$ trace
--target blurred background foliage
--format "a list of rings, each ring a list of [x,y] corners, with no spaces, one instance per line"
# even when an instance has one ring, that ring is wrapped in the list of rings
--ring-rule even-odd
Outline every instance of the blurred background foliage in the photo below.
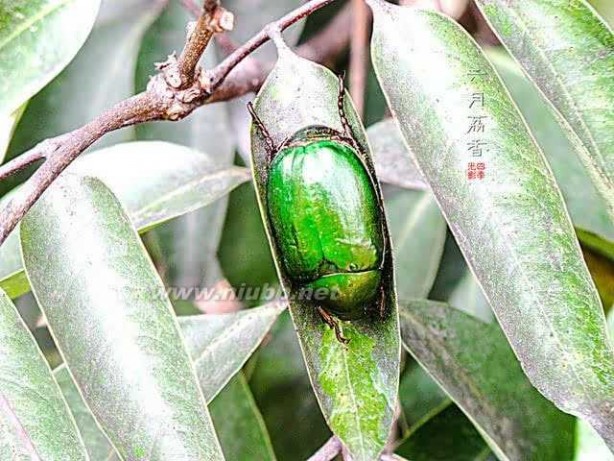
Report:
[[[169,50],[179,50],[185,39],[185,26],[191,15],[179,0],[105,0],[93,32],[73,62],[26,105],[5,156],[9,160],[46,138],[75,128],[118,101],[144,88],[154,71],[153,63],[164,60]],[[256,202],[253,186],[248,182],[211,206],[173,221],[144,235],[144,240],[167,286],[217,286],[225,280],[234,288],[279,285]],[[245,399],[253,399],[270,436],[275,455],[280,461],[306,459],[331,436],[312,391],[292,322],[286,311],[244,369],[242,377],[224,390],[222,410],[226,418],[241,421],[246,410]],[[459,20],[484,45],[551,163],[581,238],[585,257],[607,310],[614,302],[614,231],[607,221],[604,208],[557,123],[524,75],[493,37],[484,31],[485,23],[462,1],[446,3],[460,11]],[[422,297],[449,302],[488,322],[494,321],[489,307],[428,192],[406,190],[387,185],[384,192],[396,251],[400,291],[405,298]],[[397,453],[413,460],[479,460],[494,456],[469,420],[414,361],[406,355],[401,382],[401,405],[397,436],[402,440]],[[92,150],[130,140],[164,140],[192,147],[222,166],[245,165],[247,126],[246,97],[237,102],[207,105],[180,123],[155,123],[125,129],[102,138]],[[267,23],[300,4],[300,0],[223,0],[224,6],[237,15],[232,39],[239,44]],[[60,361],[32,295],[25,295],[17,301],[20,310],[53,367]],[[298,45],[317,35],[344,5],[340,2],[321,10],[285,34],[288,41]],[[369,127],[388,116],[384,98],[370,66],[365,93],[364,125]],[[192,302],[176,301],[178,314],[224,311],[224,306],[196,305]],[[590,1],[610,23],[614,24],[614,1],[594,0]],[[202,64],[211,68],[224,54],[220,46],[208,50]],[[0,184],[1,196],[28,177],[28,171]],[[429,268],[404,265],[403,255],[418,253]],[[335,57],[333,68],[337,73],[348,69],[348,50]],[[584,435],[560,434],[572,438],[590,454],[592,449]],[[275,55],[271,44],[267,44],[256,58],[272,61]],[[568,453],[570,459],[605,460]],[[259,298],[246,301],[249,307],[261,304]]]

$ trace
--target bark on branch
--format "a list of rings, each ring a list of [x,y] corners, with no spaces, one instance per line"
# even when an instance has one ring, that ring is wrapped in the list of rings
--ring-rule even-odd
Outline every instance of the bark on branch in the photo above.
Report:
[[[82,152],[107,133],[128,126],[155,120],[179,120],[186,117],[203,104],[230,99],[257,89],[264,79],[263,69],[258,66],[239,66],[254,51],[268,40],[267,27],[233,52],[219,65],[208,71],[203,71],[197,65],[213,34],[230,29],[232,25],[232,14],[227,11],[215,0],[207,0],[198,19],[189,32],[184,48],[179,57],[171,55],[167,61],[158,65],[159,73],[153,77],[145,91],[121,102],[79,129],[42,142],[29,151],[0,167],[0,180],[9,176],[40,160],[46,160],[28,181],[15,193],[13,197],[0,212],[0,246],[4,242],[19,222],[44,192],[57,178]],[[283,30],[335,0],[311,0],[271,24]]]

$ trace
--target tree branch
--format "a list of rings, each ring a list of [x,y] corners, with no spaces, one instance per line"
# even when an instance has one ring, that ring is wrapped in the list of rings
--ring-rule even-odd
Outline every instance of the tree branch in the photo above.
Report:
[[[296,48],[295,53],[304,58],[330,67],[334,65],[336,58],[349,46],[352,27],[352,13],[351,4],[347,3],[341,10],[318,34]],[[248,56],[232,71],[223,83],[211,96],[206,102],[210,103],[229,100],[258,90],[273,67],[273,63],[263,63]],[[217,37],[218,43],[227,54],[232,54],[237,48],[225,34]]]
[[[123,101],[82,127],[66,134],[44,141],[12,161],[0,167],[0,180],[5,178],[42,159],[47,159],[30,179],[24,183],[0,213],[0,246],[4,242],[22,218],[51,184],[82,152],[107,133],[128,126],[155,120],[181,120],[203,104],[230,98],[233,91],[243,90],[245,85],[239,85],[247,75],[249,84],[253,86],[261,82],[262,74],[252,70],[244,69],[233,78],[226,77],[250,54],[269,39],[265,28],[225,59],[221,64],[208,72],[203,72],[196,66],[212,35],[231,26],[231,15],[215,1],[207,0],[193,31],[189,32],[186,44],[179,58],[172,56],[158,67],[160,71],[150,82],[146,91]],[[275,27],[283,30],[317,10],[333,2],[335,0],[311,0],[273,23]]]
[[[244,59],[263,44],[269,40],[268,31],[271,28],[277,28],[282,31],[321,8],[333,2],[335,0],[312,0],[265,27],[257,34],[230,55],[214,69],[207,73],[208,82],[205,82],[204,87],[209,90],[210,94],[214,92],[222,83],[233,69]]]
[[[313,455],[306,461],[330,461],[336,457],[340,453],[342,449],[342,445],[339,439],[335,436],[333,436]]]
[[[180,89],[184,89],[194,81],[196,68],[202,55],[214,34],[233,29],[234,18],[232,14],[220,6],[218,1],[207,1],[196,23],[190,23],[188,27],[191,29],[188,33],[189,38],[183,50],[177,63],[179,75],[178,87],[169,82],[174,87]]]
[[[26,168],[36,162],[45,158],[43,151],[32,150],[34,151],[29,151],[17,157],[12,161],[10,162],[0,170],[0,180],[5,179],[14,174]]]

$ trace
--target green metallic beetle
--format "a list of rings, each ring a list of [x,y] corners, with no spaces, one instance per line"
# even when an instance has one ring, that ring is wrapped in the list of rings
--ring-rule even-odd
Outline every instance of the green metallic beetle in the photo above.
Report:
[[[382,314],[384,297],[382,280],[385,246],[383,218],[374,181],[359,155],[361,149],[356,141],[344,112],[344,89],[341,77],[338,108],[343,128],[342,132],[323,126],[309,126],[292,135],[279,146],[275,145],[265,126],[256,114],[252,105],[248,104],[249,111],[266,144],[269,166],[266,188],[268,214],[276,246],[281,257],[285,271],[294,288],[307,293],[315,293],[322,289],[327,295],[318,301],[311,300],[326,323],[335,330],[338,341],[346,342],[333,315],[342,320],[354,320],[366,317],[377,296]]]

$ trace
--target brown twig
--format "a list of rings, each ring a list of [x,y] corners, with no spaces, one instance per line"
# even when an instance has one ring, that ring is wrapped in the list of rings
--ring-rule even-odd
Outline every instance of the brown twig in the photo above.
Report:
[[[214,69],[207,73],[208,82],[204,86],[211,94],[219,87],[229,74],[243,59],[269,40],[268,30],[272,28],[277,28],[282,31],[321,8],[333,2],[335,0],[313,0],[308,2],[274,22],[264,28],[223,61]]]
[[[29,151],[14,159],[10,164],[10,168],[4,168],[0,173],[0,180],[5,179],[12,175],[45,158],[43,151]]]
[[[342,444],[336,436],[333,436],[313,455],[307,461],[329,461],[333,459],[341,452],[342,448]]]
[[[146,91],[121,102],[100,116],[77,130],[42,142],[23,155],[0,167],[0,178],[5,178],[37,160],[46,158],[46,160],[30,179],[19,189],[0,213],[0,246],[23,217],[44,192],[66,168],[73,161],[86,149],[105,134],[123,127],[155,120],[181,120],[202,104],[221,100],[219,93],[230,98],[228,87],[236,89],[238,82],[245,78],[245,74],[237,72],[234,78],[228,78],[230,73],[252,52],[269,39],[265,28],[226,58],[220,65],[205,74],[197,67],[198,60],[194,57],[203,51],[210,38],[204,30],[225,28],[229,25],[228,13],[216,3],[214,11],[208,11],[205,7],[194,29],[188,36],[187,43],[178,59],[173,56],[159,67],[160,73],[151,79]],[[272,24],[283,30],[317,10],[329,4],[335,0],[311,0]]]
[[[233,28],[233,15],[220,6],[219,1],[211,0],[207,0],[196,23],[189,24],[188,40],[177,62],[179,80],[167,82],[172,86],[178,89],[185,89],[194,81],[196,68],[201,57],[208,44],[215,33],[219,33]]]
[[[367,81],[367,71],[369,58],[368,54],[369,14],[369,10],[364,0],[352,0],[353,24],[351,40],[350,66],[350,91],[356,110],[361,117],[364,113],[365,99],[365,92]]]
[[[326,66],[332,66],[335,59],[349,46],[352,28],[353,16],[351,3],[347,3],[341,10],[319,33],[300,46],[296,50],[297,54],[309,60],[317,61]]]
[[[341,10],[318,34],[296,48],[296,54],[309,60],[314,61],[329,67],[333,66],[336,59],[349,45],[352,27],[352,14],[351,5],[347,4]],[[212,95],[207,102],[223,101],[241,96],[259,89],[272,68],[274,63],[263,63],[249,56],[238,65],[224,82]],[[231,54],[238,48],[225,33],[217,37],[218,43],[224,52]]]

